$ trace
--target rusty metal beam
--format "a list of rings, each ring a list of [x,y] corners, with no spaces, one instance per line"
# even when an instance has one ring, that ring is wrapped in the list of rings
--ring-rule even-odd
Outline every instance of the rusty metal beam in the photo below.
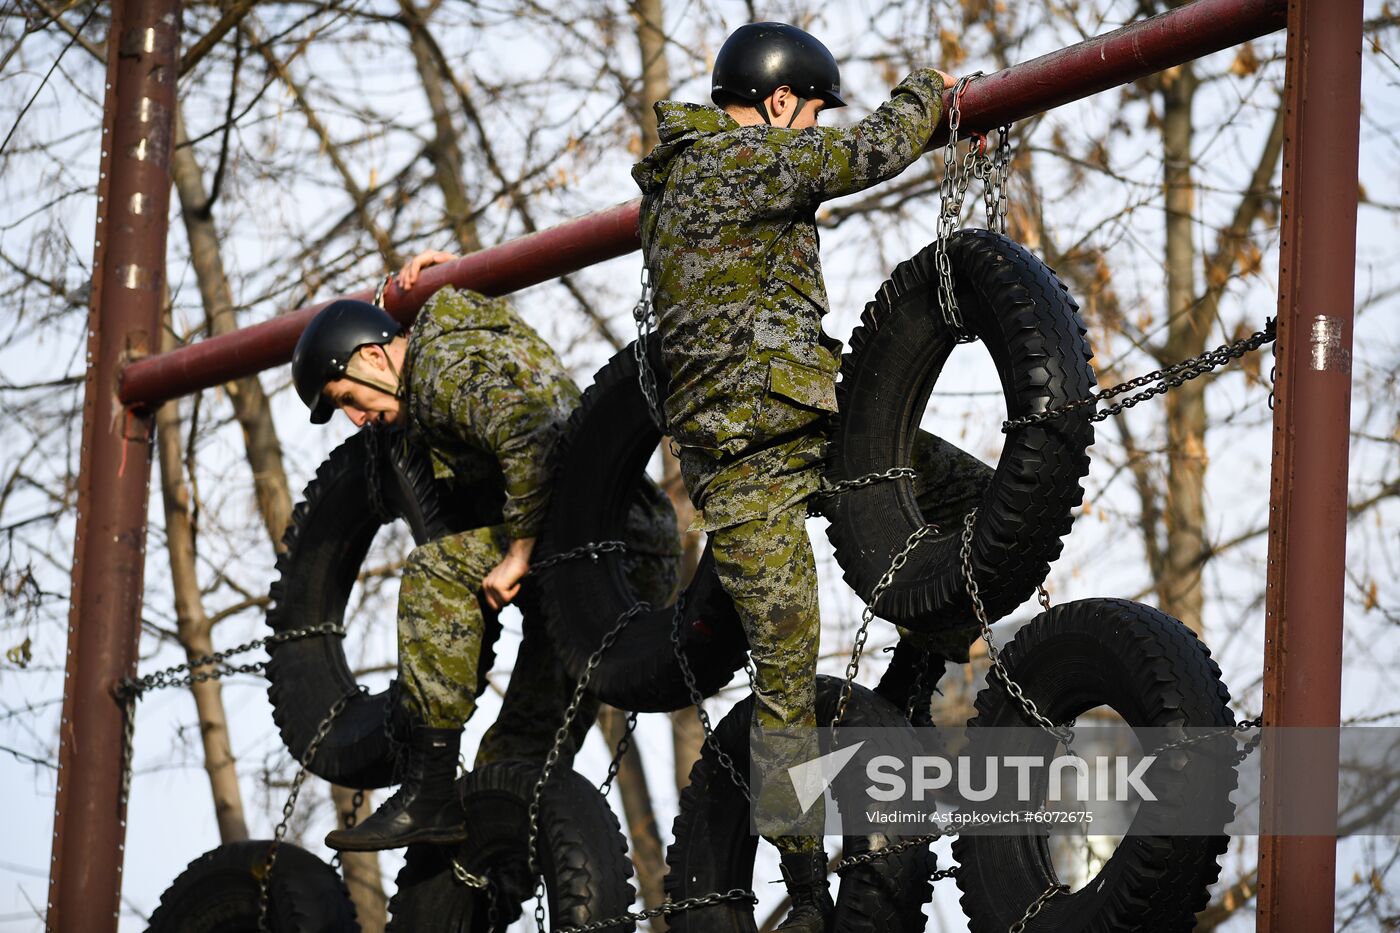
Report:
[[[1363,0],[1290,0],[1286,87],[1287,122],[1283,162],[1278,334],[1266,608],[1264,716],[1267,726],[1338,726],[1340,717],[1356,227]],[[1274,933],[1330,933],[1334,928],[1336,841],[1334,837],[1261,835],[1257,929]],[[1326,762],[1301,774],[1276,767],[1269,742],[1263,746],[1262,834],[1284,813],[1336,806],[1337,770]]]
[[[123,710],[112,693],[115,683],[135,671],[139,635],[150,467],[150,423],[124,411],[115,394],[121,365],[158,348],[170,188],[169,156],[171,151],[180,24],[178,0],[117,0],[112,5],[101,158],[74,557],[53,847],[46,922],[48,931],[113,931],[117,928],[125,822],[123,787]]]
[[[1286,0],[1198,0],[1190,4],[972,82],[963,97],[963,126],[971,132],[1023,119],[1284,27]],[[637,218],[639,202],[631,201],[429,270],[408,295],[391,288],[385,298],[389,311],[408,323],[432,293],[446,283],[502,295],[638,249]],[[286,313],[272,320],[132,364],[122,376],[120,399],[128,405],[146,407],[287,362],[300,332],[321,304]],[[370,292],[358,292],[346,297],[369,298]]]

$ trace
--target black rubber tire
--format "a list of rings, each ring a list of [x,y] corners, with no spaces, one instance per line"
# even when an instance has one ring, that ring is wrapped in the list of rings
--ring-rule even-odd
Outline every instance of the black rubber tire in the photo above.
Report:
[[[843,362],[838,390],[839,413],[828,459],[827,478],[834,482],[909,464],[920,419],[955,342],[938,309],[934,246],[899,265],[865,310]],[[1089,398],[1096,384],[1086,332],[1075,303],[1051,269],[1007,237],[982,230],[962,230],[950,237],[948,251],[963,319],[994,359],[1011,418]],[[997,619],[1022,603],[1046,577],[1081,501],[1093,432],[1088,405],[1081,412],[1039,425],[1013,429],[1008,435],[993,479],[981,497],[972,549],[973,568],[989,615]],[[866,600],[910,534],[928,520],[917,504],[912,482],[881,482],[824,500],[823,511],[830,521],[828,534],[847,582]],[[880,600],[876,611],[884,618],[921,631],[934,631],[966,622],[970,607],[959,562],[961,523],[940,515],[942,533],[924,540]]]
[[[459,782],[467,818],[468,840],[454,852],[446,846],[409,846],[406,863],[397,880],[397,890],[390,902],[390,930],[399,933],[495,933],[489,920],[488,899],[454,880],[451,859],[454,855],[466,871],[488,877],[497,907],[497,931],[501,931],[521,913],[521,904],[534,893],[527,862],[528,810],[538,772],[538,765],[514,761],[493,763],[464,776]],[[633,871],[617,819],[599,791],[578,773],[556,770],[542,797],[538,857],[545,879],[552,928],[579,925],[623,914],[632,908],[634,893],[629,881]],[[630,923],[610,928],[622,931],[634,929]]]
[[[258,929],[259,877],[265,864],[271,841],[247,841],[222,845],[193,860],[164,893],[150,921],[149,933],[247,933]],[[329,865],[294,844],[280,843],[269,885],[268,927],[274,933],[356,933],[360,930],[352,902],[338,873]]]
[[[278,579],[271,586],[267,624],[277,633],[325,623],[344,625],[347,602],[373,538],[385,522],[370,504],[370,481],[366,467],[373,453],[378,453],[380,497],[386,511],[407,521],[417,544],[456,531],[500,522],[500,494],[486,489],[455,490],[435,480],[427,454],[401,444],[398,433],[362,431],[336,448],[319,468],[294,511],[283,540],[285,548],[277,562]],[[270,646],[267,674],[274,719],[292,756],[302,760],[316,730],[335,702],[357,687],[338,635],[319,635]],[[336,719],[313,760],[304,762],[312,773],[336,784],[356,788],[377,788],[394,783],[395,759],[387,726],[392,690],[357,694]],[[488,626],[478,667],[482,683],[491,665],[498,626],[495,612],[483,611]]]
[[[1233,724],[1228,691],[1208,650],[1184,624],[1154,608],[1122,599],[1087,599],[1060,605],[1025,625],[1001,654],[1012,678],[1052,721],[1063,722],[1099,705],[1110,706],[1132,727],[1224,726]],[[1209,902],[1208,888],[1219,876],[1218,858],[1228,848],[1227,836],[1127,835],[1095,878],[1079,891],[1052,897],[1032,926],[1062,933],[1166,933],[1193,929],[1196,913]],[[972,933],[1001,933],[1021,917],[1027,906],[1056,880],[1044,834],[1019,836],[964,835],[955,840],[952,850],[961,867],[957,880]],[[1182,781],[1193,771],[1192,785],[1220,788],[1215,798],[1195,793],[1170,794],[1171,785],[1153,786],[1158,802],[1141,804],[1132,826],[1135,833],[1173,825],[1183,811],[1213,814],[1222,830],[1234,814],[1229,797],[1235,778],[1227,756],[1191,756],[1182,772]],[[969,756],[976,757],[992,737],[983,727],[1031,725],[999,684],[983,689],[976,701],[976,715],[969,723]],[[1044,747],[1022,753],[1048,754],[1054,742],[1047,737]],[[1199,769],[1213,769],[1216,773],[1203,778]]]
[[[750,832],[750,806],[707,744],[693,767],[673,827],[674,842],[668,850],[665,890],[673,901],[736,889],[751,889],[758,838]],[[924,930],[923,906],[933,895],[929,879],[936,865],[933,853],[925,846],[848,871],[841,880],[833,929],[839,933],[910,933]],[[673,933],[754,933],[756,925],[752,908],[745,903],[727,902],[673,915],[669,924]],[[899,709],[866,688],[856,684],[843,723],[851,727],[907,730],[909,755],[918,747],[912,729]],[[749,730],[753,696],[737,704],[715,729],[715,737],[747,780],[750,764]],[[835,715],[842,682],[821,675],[817,679],[817,722],[828,724]],[[848,856],[869,850],[868,836],[846,836],[843,851]],[[900,842],[900,837],[888,836],[890,843]]]
[[[662,434],[649,416],[639,382],[633,346],[628,345],[599,370],[569,422],[559,444],[550,507],[537,554],[541,558],[593,542],[622,539],[625,515]],[[625,577],[622,555],[608,552],[595,560],[570,560],[541,572],[536,584],[548,631],[569,675],[577,677],[622,612],[636,601]],[[659,607],[635,617],[604,656],[590,679],[589,691],[607,704],[629,711],[664,712],[692,705],[671,641],[675,617],[674,606]],[[680,642],[701,693],[707,697],[723,687],[743,664],[747,643],[733,604],[719,582],[708,547],[685,593]],[[663,399],[668,388],[656,340],[649,358]]]

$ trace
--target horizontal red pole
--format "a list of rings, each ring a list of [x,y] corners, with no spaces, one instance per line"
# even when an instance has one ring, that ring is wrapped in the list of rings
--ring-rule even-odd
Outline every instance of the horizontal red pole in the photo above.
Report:
[[[1287,0],[1198,0],[1190,4],[971,82],[962,99],[962,127],[968,131],[984,131],[1023,119],[1285,27]],[[408,324],[431,294],[448,283],[492,295],[506,294],[639,249],[637,226],[639,201],[634,200],[470,255],[427,271],[408,294],[391,287],[385,305],[398,318]],[[127,406],[146,407],[288,362],[300,332],[324,303],[294,310],[269,321],[129,364],[121,379],[119,397]],[[363,290],[344,297],[370,300],[372,292]],[[946,138],[946,127],[931,142]]]
[[[493,296],[510,293],[635,250],[639,246],[637,230],[639,198],[469,255],[456,261],[427,269],[413,288],[405,293],[392,283],[385,293],[385,308],[403,323],[410,323],[431,295],[449,283]],[[137,408],[152,407],[173,398],[253,374],[289,361],[302,330],[327,301],[285,313],[276,318],[132,363],[123,372],[118,396],[124,404]],[[374,288],[338,297],[372,301]]]

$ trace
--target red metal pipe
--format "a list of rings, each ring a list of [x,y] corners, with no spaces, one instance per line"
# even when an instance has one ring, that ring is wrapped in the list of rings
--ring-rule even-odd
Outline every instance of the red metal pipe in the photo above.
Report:
[[[123,710],[112,691],[119,679],[135,672],[140,625],[150,466],[150,423],[123,410],[114,393],[123,362],[147,354],[159,345],[169,203],[171,150],[179,40],[179,0],[119,0],[112,4],[97,219],[72,588],[47,923],[48,931],[114,931],[117,926],[125,824]]]
[[[968,130],[984,130],[1025,118],[1284,27],[1286,0],[1198,0],[1190,4],[972,82],[963,97],[963,126]],[[401,296],[392,289],[386,300],[390,310],[407,323],[435,289],[450,284],[498,295],[536,284],[640,248],[636,226],[639,202],[635,200],[465,257],[454,263],[432,269],[411,293]],[[145,407],[286,362],[303,327],[323,304],[296,310],[276,319],[132,364],[122,376],[119,398],[128,405]],[[369,292],[359,292],[347,297],[369,298]]]
[[[1286,93],[1287,118],[1283,169],[1278,332],[1266,620],[1264,716],[1267,726],[1339,726],[1341,689],[1349,437],[1362,37],[1362,0],[1294,0],[1290,3]],[[1257,930],[1296,933],[1330,933],[1334,928],[1336,848],[1334,837],[1261,835]],[[1336,756],[1302,773],[1277,767],[1274,747],[1266,742],[1262,750],[1261,834],[1284,814],[1334,808],[1337,800]]]
[[[623,254],[639,247],[636,234],[639,198],[466,256],[455,262],[427,269],[413,289],[405,293],[392,284],[385,294],[386,308],[400,320],[409,324],[431,295],[448,283],[490,295],[509,293]],[[304,327],[328,301],[294,310],[276,318],[131,364],[122,375],[119,394],[125,404],[143,408],[287,362]],[[373,289],[342,296],[367,301],[373,298]]]

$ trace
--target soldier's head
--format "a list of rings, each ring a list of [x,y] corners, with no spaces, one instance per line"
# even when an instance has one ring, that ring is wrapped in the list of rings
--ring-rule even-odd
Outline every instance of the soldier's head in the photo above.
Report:
[[[362,301],[338,300],[321,310],[310,322],[297,343],[292,360],[293,381],[299,396],[311,411],[312,423],[326,423],[338,407],[359,428],[370,422],[393,423],[401,416],[402,378],[407,342],[402,326],[379,307]]]
[[[767,22],[741,26],[727,39],[717,56],[712,76],[712,100],[743,125],[762,123],[801,129],[815,125],[820,109],[846,106],[841,94],[839,66],[828,49],[812,35],[792,25]]]

